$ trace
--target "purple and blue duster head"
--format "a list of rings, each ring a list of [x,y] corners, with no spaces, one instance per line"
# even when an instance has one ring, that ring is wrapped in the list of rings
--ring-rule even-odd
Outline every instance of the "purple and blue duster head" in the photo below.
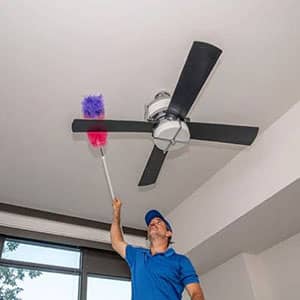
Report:
[[[91,95],[86,97],[85,97],[83,101],[82,102],[82,110],[85,118],[89,118],[93,119],[94,118],[98,118],[98,120],[100,116],[104,116],[104,102],[103,97],[102,95],[96,96]]]
[[[86,97],[85,97],[83,101],[82,102],[82,109],[84,117],[88,119],[104,119],[104,104],[103,97],[102,95],[96,96],[98,95],[91,95]],[[87,134],[90,144],[94,147],[101,147],[105,145],[107,140],[107,132],[102,131],[104,132],[87,132]]]

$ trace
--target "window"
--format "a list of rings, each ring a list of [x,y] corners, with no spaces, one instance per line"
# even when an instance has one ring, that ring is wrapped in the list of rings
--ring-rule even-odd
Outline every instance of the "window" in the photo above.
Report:
[[[87,296],[87,300],[97,300],[101,299],[108,300],[131,300],[131,282],[128,280],[124,280],[99,277],[90,276],[88,277]]]
[[[20,239],[8,238],[0,234],[0,300],[48,300],[53,299],[76,300],[117,300],[122,299],[127,300],[131,300],[131,283],[129,279],[129,270],[125,261],[115,253],[108,251],[67,246],[50,243]]]
[[[72,300],[78,299],[80,274],[80,250],[53,245],[13,239],[3,239],[2,244],[0,274],[0,300],[36,300],[41,299],[41,294],[43,300],[57,299]]]
[[[0,286],[1,284],[0,297],[1,300],[15,300],[19,299],[24,300],[51,300],[55,299],[72,300],[78,299],[79,276],[77,275],[54,273],[56,272],[48,272],[21,268],[1,267],[0,265]]]
[[[75,250],[65,249],[61,247],[37,244],[22,241],[18,241],[10,239],[6,239],[4,243],[4,248],[2,252],[2,258],[16,261],[20,261],[32,263],[43,264],[65,267],[74,268],[79,268],[80,264],[80,250]]]

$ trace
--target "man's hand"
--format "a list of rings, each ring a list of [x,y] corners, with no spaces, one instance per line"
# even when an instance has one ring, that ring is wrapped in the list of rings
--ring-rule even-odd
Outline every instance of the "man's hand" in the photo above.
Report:
[[[120,200],[117,198],[116,198],[112,201],[113,211],[115,212],[119,212],[121,208],[122,204],[121,200]]]

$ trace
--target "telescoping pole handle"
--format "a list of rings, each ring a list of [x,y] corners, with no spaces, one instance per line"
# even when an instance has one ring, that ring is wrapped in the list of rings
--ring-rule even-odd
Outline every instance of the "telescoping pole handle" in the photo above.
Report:
[[[112,200],[116,199],[115,198],[115,195],[113,190],[111,181],[107,165],[106,161],[103,147],[100,147],[100,151],[103,164],[106,178],[108,185]]]

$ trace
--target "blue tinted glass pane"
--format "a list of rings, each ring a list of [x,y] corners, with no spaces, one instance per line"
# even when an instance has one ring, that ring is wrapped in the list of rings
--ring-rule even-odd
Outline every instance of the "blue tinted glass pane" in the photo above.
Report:
[[[131,300],[131,281],[111,279],[96,277],[88,277],[87,296],[87,300],[97,300],[101,299],[110,300]]]
[[[5,274],[5,276],[0,277],[0,299],[10,299],[33,300],[51,300],[55,299],[72,300],[78,300],[79,275],[70,275],[48,272],[30,271],[25,269],[15,268],[0,267],[0,273],[2,270],[2,275]]]
[[[74,268],[79,268],[80,264],[80,251],[74,250],[68,250],[54,247],[50,246],[44,246],[25,243],[13,240],[6,240],[4,244],[4,248],[2,254],[2,258],[7,259],[26,262],[36,263],[41,264],[45,264],[58,266]]]

